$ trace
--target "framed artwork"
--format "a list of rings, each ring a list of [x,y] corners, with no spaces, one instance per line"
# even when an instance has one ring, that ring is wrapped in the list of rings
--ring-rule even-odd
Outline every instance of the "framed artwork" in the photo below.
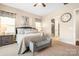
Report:
[[[29,17],[23,16],[22,15],[23,25],[22,23],[23,27],[25,27],[29,25]]]

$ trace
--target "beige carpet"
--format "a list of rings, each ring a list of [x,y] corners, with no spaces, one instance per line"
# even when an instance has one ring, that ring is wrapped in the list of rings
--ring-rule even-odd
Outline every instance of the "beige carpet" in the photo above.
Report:
[[[35,52],[35,55],[38,56],[78,56],[79,54],[79,47],[77,46],[75,46],[63,43],[58,41],[54,41],[51,47],[46,48],[38,52]],[[17,44],[16,43],[14,44],[8,45],[1,47],[0,48],[0,56],[18,56],[17,51]],[[18,55],[21,56],[32,56],[32,53],[29,51],[24,54]]]

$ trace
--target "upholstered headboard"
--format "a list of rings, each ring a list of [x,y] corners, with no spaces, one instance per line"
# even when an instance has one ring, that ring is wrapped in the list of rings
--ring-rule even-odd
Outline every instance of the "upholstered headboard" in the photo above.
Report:
[[[37,32],[39,31],[35,28],[31,27],[17,27],[16,29],[16,33],[17,35],[20,31],[21,34],[28,32]]]

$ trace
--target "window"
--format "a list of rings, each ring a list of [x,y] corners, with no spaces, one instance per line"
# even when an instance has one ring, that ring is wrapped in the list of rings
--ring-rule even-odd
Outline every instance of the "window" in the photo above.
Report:
[[[38,31],[41,31],[41,23],[37,22],[35,22],[36,26],[36,29],[38,29]]]
[[[42,30],[42,26],[41,21],[40,19],[36,19],[35,24],[36,30],[37,28],[39,32],[40,31]]]
[[[0,16],[0,35],[15,35],[15,18],[13,17],[8,17],[7,14],[3,13],[6,15],[4,17],[1,13]]]

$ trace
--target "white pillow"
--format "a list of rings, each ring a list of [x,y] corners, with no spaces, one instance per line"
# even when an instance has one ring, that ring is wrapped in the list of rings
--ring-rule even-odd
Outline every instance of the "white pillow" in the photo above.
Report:
[[[24,34],[24,33],[23,29],[17,29],[17,33],[20,34]]]

